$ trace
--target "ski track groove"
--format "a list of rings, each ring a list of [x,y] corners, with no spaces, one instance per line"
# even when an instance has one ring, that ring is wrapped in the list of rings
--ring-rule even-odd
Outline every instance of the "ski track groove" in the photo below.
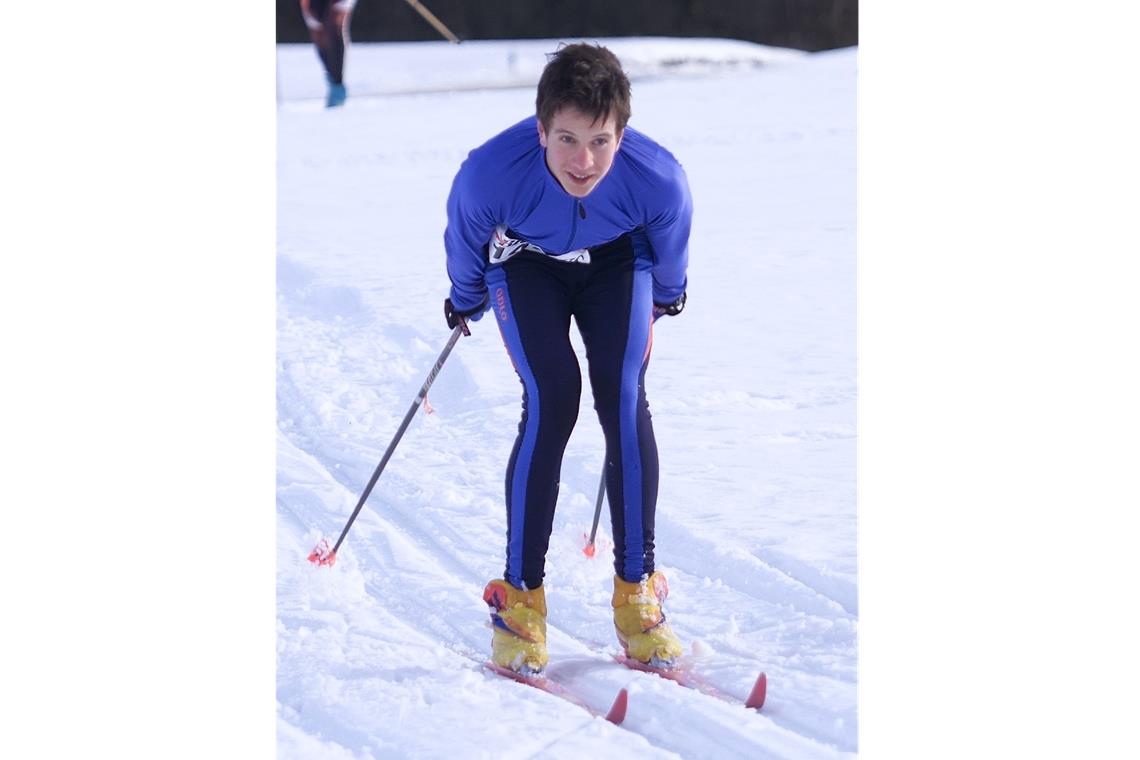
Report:
[[[362,511],[353,528],[366,526],[379,532],[394,531],[414,544],[422,559],[430,560],[437,568],[446,563],[451,576],[444,574],[443,580],[465,577],[476,590],[484,583],[480,571],[454,558],[415,516],[385,501],[388,508],[383,514],[373,509],[371,519],[365,520]],[[378,599],[392,599],[390,584],[379,579],[391,576],[371,569],[372,564],[380,567],[391,566],[395,556],[386,542],[364,541],[358,539],[354,549],[369,595]],[[478,652],[480,644],[470,632],[437,613],[438,605],[418,603],[414,617],[432,631],[449,630],[456,641],[461,641],[470,652]],[[639,673],[613,662],[612,667],[628,674],[629,681],[660,682],[672,687],[674,701],[691,704],[709,701],[723,704],[714,697],[665,681],[652,674]],[[577,645],[580,651],[602,664],[610,664],[603,654],[598,653],[599,644],[548,622],[550,637],[559,636]],[[775,725],[810,743],[826,747],[810,734],[797,730],[797,721],[777,720],[769,715],[764,715]],[[318,455],[313,460],[319,464],[329,479],[350,494],[349,488],[337,477],[337,469],[331,467]],[[652,730],[639,730],[623,724],[623,728],[643,736],[655,749],[673,752],[655,742]],[[725,728],[709,724],[708,729],[699,732],[712,746],[722,734]],[[437,643],[454,652],[454,646],[445,640],[433,639]],[[686,726],[688,736],[697,733],[691,723]],[[734,690],[712,682],[728,694]],[[740,591],[725,583],[725,588],[735,592]],[[395,514],[398,522],[386,516]],[[489,630],[485,630],[484,637],[489,639]],[[690,718],[697,713],[689,709]]]
[[[681,552],[671,559],[671,564],[697,577],[706,577],[724,582],[726,565],[753,565],[765,575],[757,582],[775,588],[782,586],[802,592],[803,602],[793,605],[806,612],[823,612],[834,614],[828,607],[834,604],[847,619],[855,618],[842,603],[791,574],[754,555],[743,556],[738,552],[730,556],[721,550],[711,541],[694,536],[669,518],[667,512],[661,511],[658,525],[670,532],[686,535],[686,543],[699,542],[703,545],[699,551]],[[443,556],[450,564],[451,553],[437,539],[430,537],[435,533],[446,534],[452,543],[467,547],[476,548],[469,538],[455,531],[445,524],[436,522],[430,530],[417,524],[417,532],[423,541],[436,547],[433,557]],[[322,447],[316,452],[307,452],[317,460],[327,474],[349,492],[353,492],[353,485],[343,471],[337,452]],[[375,489],[365,507],[370,507],[375,515],[387,510],[397,514],[404,529],[419,521],[394,501],[381,496]],[[759,601],[769,603],[776,601],[773,596],[755,592],[732,584],[736,591]],[[695,568],[685,557],[701,557],[700,568]],[[367,481],[357,483],[354,504]],[[387,471],[380,479],[391,481],[399,478]],[[325,440],[321,435],[313,434],[305,436],[314,441]],[[715,575],[709,575],[711,565],[720,571]],[[304,441],[293,440],[295,446],[302,448]],[[362,509],[358,522],[364,517]],[[362,458],[371,451],[360,454]],[[777,601],[788,603],[783,598]],[[824,606],[820,610],[820,599]]]
[[[414,618],[419,622],[418,628],[404,627],[409,631],[421,634],[424,628],[435,631],[449,630],[452,639],[437,637],[431,640],[460,656],[485,658],[485,654],[476,654],[480,649],[480,643],[486,645],[491,633],[486,625],[476,628],[456,623],[439,613],[440,605],[421,603],[417,601]],[[368,566],[379,559],[376,555],[375,542],[367,542],[364,549],[356,548],[356,560],[365,578],[365,588],[369,595],[376,599],[393,599],[390,576],[384,573],[370,570]],[[475,588],[481,588],[480,576],[476,570],[456,564]],[[423,557],[434,560],[437,556],[426,549],[421,543],[417,548]],[[655,750],[664,750],[656,745],[651,735],[635,731],[645,738]],[[560,634],[571,640],[575,638],[553,626],[549,626],[551,632]],[[507,686],[511,683],[497,676],[487,676],[487,680],[494,682],[500,680]],[[477,641],[472,633],[477,630],[483,632],[482,642]],[[557,697],[550,698],[566,705],[569,710],[578,710]],[[463,650],[456,650],[455,641],[462,642]],[[462,666],[472,670],[479,669],[464,662]],[[469,593],[463,592],[464,599],[472,597]],[[423,531],[417,531],[418,537],[423,538]],[[398,530],[395,525],[388,524],[389,528]],[[413,535],[406,531],[400,531],[406,536]],[[517,685],[528,690],[531,686]],[[628,726],[622,725],[624,729],[631,730]],[[588,720],[581,725],[588,725]]]
[[[826,608],[833,604],[846,619],[855,619],[843,603],[788,572],[755,555],[745,555],[740,552],[727,553],[719,550],[714,542],[685,532],[687,544],[703,544],[694,551],[679,552],[676,559],[671,558],[670,564],[698,577],[703,576],[724,582],[725,565],[750,565],[771,578],[770,583],[775,586],[785,586],[800,592],[805,600],[810,600],[808,607],[818,609],[817,599],[824,602],[824,611],[833,612]],[[733,589],[758,601],[772,603],[773,597],[759,594],[735,584]],[[684,529],[669,520],[667,514],[663,514],[665,527],[680,534]],[[690,557],[700,557],[699,569],[695,570]],[[709,576],[709,565],[721,571],[717,576]],[[803,609],[810,613],[814,609]]]

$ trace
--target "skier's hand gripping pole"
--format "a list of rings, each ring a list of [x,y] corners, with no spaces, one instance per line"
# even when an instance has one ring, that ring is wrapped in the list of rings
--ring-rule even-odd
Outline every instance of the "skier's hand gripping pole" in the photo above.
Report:
[[[447,343],[431,370],[370,479],[335,545],[330,546],[327,538],[322,538],[308,556],[308,560],[314,564],[331,566],[335,564],[336,554],[355,520],[419,407],[425,400],[429,389],[458,340],[463,334],[470,335],[464,319],[454,326]]]

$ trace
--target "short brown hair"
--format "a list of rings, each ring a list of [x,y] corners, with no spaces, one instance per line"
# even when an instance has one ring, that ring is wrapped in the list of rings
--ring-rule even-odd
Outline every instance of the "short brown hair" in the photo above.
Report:
[[[574,43],[563,47],[551,54],[538,84],[536,103],[537,116],[544,128],[549,129],[554,114],[564,107],[570,106],[595,119],[603,121],[612,113],[618,133],[625,128],[631,114],[630,97],[630,84],[617,57],[605,47],[583,43]]]

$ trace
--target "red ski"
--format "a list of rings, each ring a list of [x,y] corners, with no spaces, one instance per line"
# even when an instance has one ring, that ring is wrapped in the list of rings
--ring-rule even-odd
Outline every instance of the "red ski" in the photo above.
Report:
[[[620,726],[626,715],[628,704],[628,692],[624,687],[620,690],[608,712],[603,713],[592,706],[561,684],[541,675],[524,675],[488,661],[482,664],[488,671],[543,691],[563,699],[585,710],[595,717],[604,717],[607,721]]]
[[[654,667],[621,654],[614,654],[614,660],[631,669],[653,674],[676,683],[684,687],[692,689],[721,700],[737,704],[741,703],[740,699],[721,690],[698,673],[683,665],[672,668],[664,668]],[[749,696],[743,703],[746,707],[758,710],[763,706],[766,696],[767,681],[765,673],[761,672],[755,681]]]

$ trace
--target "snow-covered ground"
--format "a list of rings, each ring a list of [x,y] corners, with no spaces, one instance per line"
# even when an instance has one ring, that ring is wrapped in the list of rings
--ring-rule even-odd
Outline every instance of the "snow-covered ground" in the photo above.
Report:
[[[435,413],[417,414],[330,570],[313,567],[304,557],[322,535],[335,539],[448,334],[440,306],[448,289],[441,240],[449,182],[468,150],[533,110],[533,85],[553,41],[355,45],[348,51],[348,106],[326,112],[319,66],[310,45],[278,46],[277,445],[277,658],[278,749],[280,758],[480,757],[497,758],[606,756],[827,758],[853,755],[858,749],[855,455],[855,112],[856,50],[806,54],[729,41],[624,39],[610,42],[634,77],[633,125],[668,146],[687,169],[695,204],[688,307],[682,316],[658,323],[647,385],[662,460],[656,555],[672,586],[666,610],[694,659],[719,688],[743,697],[760,669],[769,674],[769,700],[759,715],[613,664],[599,648],[615,650],[609,605],[612,571],[605,517],[602,550],[592,561],[580,552],[598,482],[603,443],[588,389],[566,456],[546,575],[552,674],[576,684],[601,706],[623,685],[632,693],[629,716],[620,729],[556,698],[484,673],[477,666],[491,639],[481,587],[503,570],[503,470],[516,430],[522,392],[493,324],[483,321],[456,348],[428,396]]]
[[[699,190],[692,305],[682,318],[661,323],[650,381],[669,489],[662,500],[677,591],[670,603],[687,643],[702,641],[718,683],[736,692],[757,666],[774,674],[768,706],[754,717],[631,675],[630,733],[465,669],[461,646],[485,647],[479,573],[498,571],[498,484],[448,463],[437,478],[422,471],[452,441],[456,465],[515,418],[502,353],[484,327],[458,347],[433,396],[438,414],[417,417],[333,571],[297,568],[318,532],[334,535],[442,341],[441,188],[466,150],[532,104],[525,90],[445,95],[445,76],[420,68],[437,94],[352,99],[342,113],[319,111],[319,72],[310,50],[270,51],[271,18],[259,4],[233,4],[224,17],[159,3],[132,17],[89,3],[66,3],[67,20],[6,41],[7,105],[0,323],[3,340],[4,515],[2,749],[11,757],[350,757],[427,756],[683,754],[700,744],[700,756],[851,753],[877,758],[1114,758],[1135,755],[1140,659],[1134,616],[1140,510],[1140,363],[1136,359],[1140,112],[1134,105],[1136,5],[1102,2],[1073,7],[984,3],[960,6],[860,2],[858,258],[858,743],[849,677],[829,673],[845,634],[815,632],[844,615],[808,598],[826,554],[836,603],[852,585],[849,541],[808,510],[803,526],[780,525],[794,502],[841,457],[788,435],[785,467],[776,472],[772,439],[741,424],[803,419],[826,377],[849,378],[839,361],[807,375],[823,341],[798,343],[792,334],[835,335],[798,297],[833,288],[803,270],[832,246],[791,245],[822,228],[806,208],[838,215],[832,185],[808,180],[832,122],[824,87],[850,98],[851,55],[802,56],[764,68],[680,65],[637,82],[636,124],[673,144]],[[590,413],[571,449],[550,577],[558,657],[614,688],[574,637],[606,628],[604,604],[578,604],[603,566],[576,553],[596,468]],[[701,500],[692,500],[693,448],[717,445],[707,473],[740,467],[745,444],[757,455],[756,487],[784,476],[787,496],[750,493],[769,532],[756,542],[754,523],[728,535],[716,524],[739,480],[706,478]],[[275,350],[293,347],[312,379],[311,445],[278,422]],[[769,266],[755,296],[713,264],[728,254],[709,247],[728,215],[773,236],[746,266]],[[735,370],[720,353],[750,307],[768,324],[776,296],[790,320],[749,336],[768,345],[732,345],[740,388],[798,398],[808,406],[766,410],[709,375]],[[274,305],[278,176],[295,183],[301,174],[318,189],[344,177],[346,193],[308,200],[281,185],[284,300]],[[349,81],[359,94],[408,91],[363,70],[366,51],[350,50]],[[822,195],[797,215],[773,182]],[[807,507],[834,499],[843,523],[851,500],[822,482]],[[707,617],[707,606],[749,592],[765,600]],[[753,561],[705,550],[714,537],[724,551],[782,550]],[[463,505],[427,500],[447,488],[478,497]],[[851,422],[835,408],[797,431]],[[679,524],[688,516],[698,546],[677,546]],[[731,145],[746,145],[759,167],[726,158]],[[762,200],[742,214],[731,183]],[[313,520],[274,508],[277,469],[283,477],[280,501]],[[510,51],[501,48],[484,66],[507,71]],[[446,735],[454,724],[458,741],[388,747]],[[803,585],[763,586],[779,571]],[[431,229],[398,226],[431,212]],[[798,346],[807,364],[772,351]],[[468,521],[440,527],[439,509]],[[409,203],[389,183],[403,173]]]

